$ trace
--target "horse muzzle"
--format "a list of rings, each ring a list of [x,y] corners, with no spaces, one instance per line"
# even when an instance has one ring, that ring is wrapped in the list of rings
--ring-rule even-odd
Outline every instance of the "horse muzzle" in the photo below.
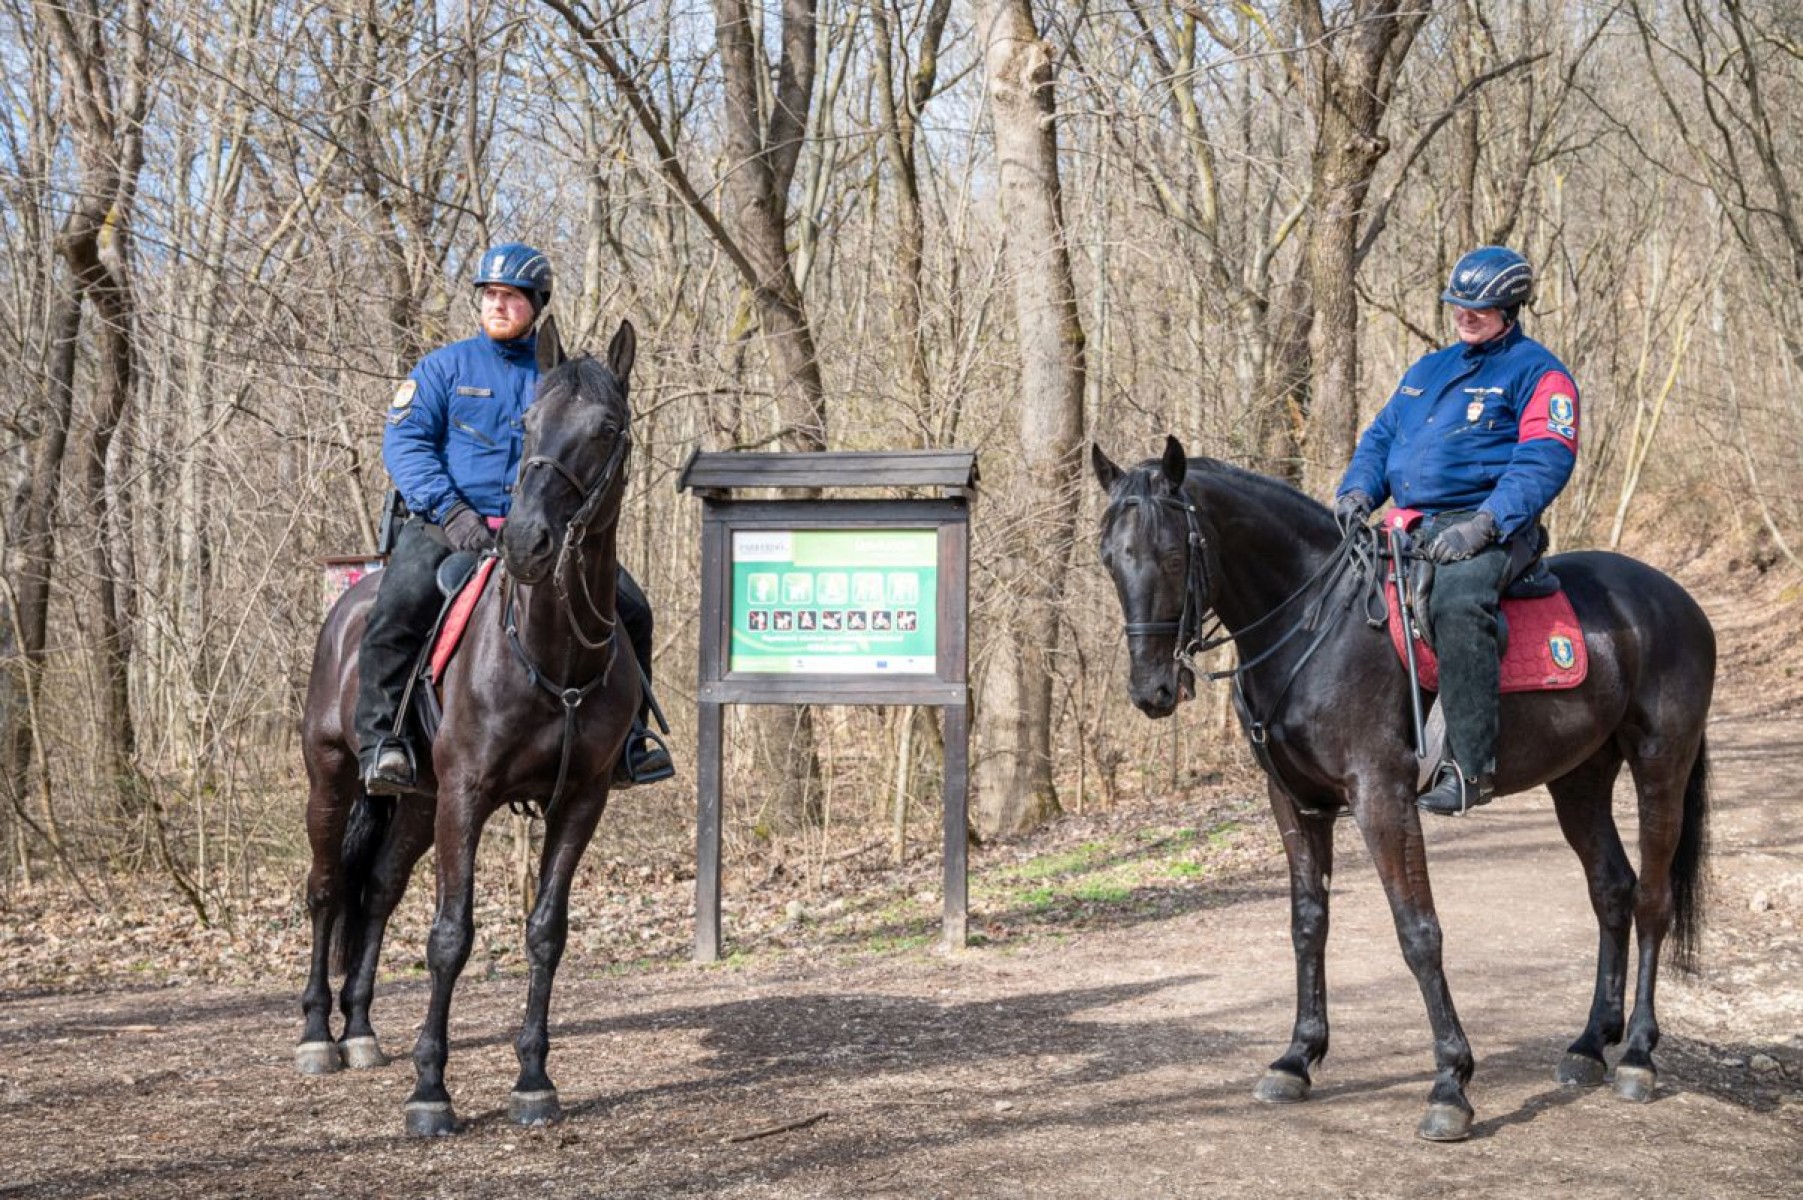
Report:
[[[530,585],[542,582],[549,574],[554,563],[557,545],[546,525],[539,521],[511,519],[503,526],[500,542],[502,557],[509,575],[520,583]]]
[[[1178,667],[1154,682],[1148,684],[1135,679],[1130,686],[1130,697],[1135,705],[1150,718],[1162,719],[1172,715],[1180,703],[1192,700],[1195,694],[1193,674],[1187,668]]]

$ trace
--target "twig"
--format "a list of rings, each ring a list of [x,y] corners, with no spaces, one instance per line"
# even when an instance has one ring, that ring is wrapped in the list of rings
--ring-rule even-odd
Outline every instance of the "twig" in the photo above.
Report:
[[[722,1139],[722,1144],[742,1143],[808,1127],[820,1122],[830,1115],[828,1111],[820,1111],[807,1117],[746,1132],[727,1136]]]

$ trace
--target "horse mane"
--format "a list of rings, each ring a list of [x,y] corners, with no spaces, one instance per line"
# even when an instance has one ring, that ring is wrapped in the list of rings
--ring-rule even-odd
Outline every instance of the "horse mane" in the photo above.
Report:
[[[1286,481],[1206,456],[1186,459],[1189,479],[1215,479],[1230,492],[1255,498],[1259,507],[1299,521],[1314,520],[1330,515],[1327,508]],[[1159,459],[1148,459],[1122,474],[1112,490],[1111,501],[1116,502],[1137,498],[1146,499],[1165,494],[1166,485]]]
[[[1188,459],[1189,472],[1192,476],[1200,473],[1218,476],[1224,479],[1228,487],[1236,491],[1255,495],[1262,507],[1302,519],[1330,516],[1327,507],[1284,480],[1208,457]]]

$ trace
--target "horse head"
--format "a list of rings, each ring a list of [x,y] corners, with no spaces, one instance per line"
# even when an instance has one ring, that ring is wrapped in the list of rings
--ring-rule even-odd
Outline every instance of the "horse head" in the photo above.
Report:
[[[501,549],[509,575],[528,585],[544,580],[565,549],[610,531],[619,513],[631,444],[628,384],[636,349],[636,334],[630,322],[622,321],[602,361],[586,355],[565,361],[554,324],[549,322],[539,335],[537,349],[540,374],[535,401],[526,413],[522,463],[514,490],[513,503],[501,537]]]
[[[1125,618],[1130,658],[1129,694],[1137,707],[1153,718],[1169,717],[1179,703],[1194,698],[1195,674],[1181,656],[1200,632],[1202,616],[1213,606],[1209,549],[1195,500],[1183,490],[1189,462],[1180,442],[1168,436],[1163,455],[1126,471],[1115,465],[1098,445],[1092,445],[1092,467],[1111,500],[1101,521],[1100,557],[1113,580]]]

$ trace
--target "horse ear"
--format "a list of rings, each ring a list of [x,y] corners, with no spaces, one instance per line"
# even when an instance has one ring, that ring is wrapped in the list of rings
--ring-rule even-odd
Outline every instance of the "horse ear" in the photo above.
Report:
[[[1161,461],[1162,472],[1174,490],[1181,487],[1187,472],[1187,456],[1181,443],[1173,436],[1168,435]]]
[[[1114,484],[1122,475],[1121,469],[1105,454],[1099,443],[1091,443],[1091,464],[1097,479],[1104,490],[1111,492]]]
[[[545,317],[541,323],[536,336],[536,358],[538,369],[541,374],[547,373],[563,363],[565,359],[558,328],[554,314]]]
[[[609,345],[606,357],[608,365],[615,378],[623,384],[628,381],[636,355],[636,332],[630,321],[623,319]]]

